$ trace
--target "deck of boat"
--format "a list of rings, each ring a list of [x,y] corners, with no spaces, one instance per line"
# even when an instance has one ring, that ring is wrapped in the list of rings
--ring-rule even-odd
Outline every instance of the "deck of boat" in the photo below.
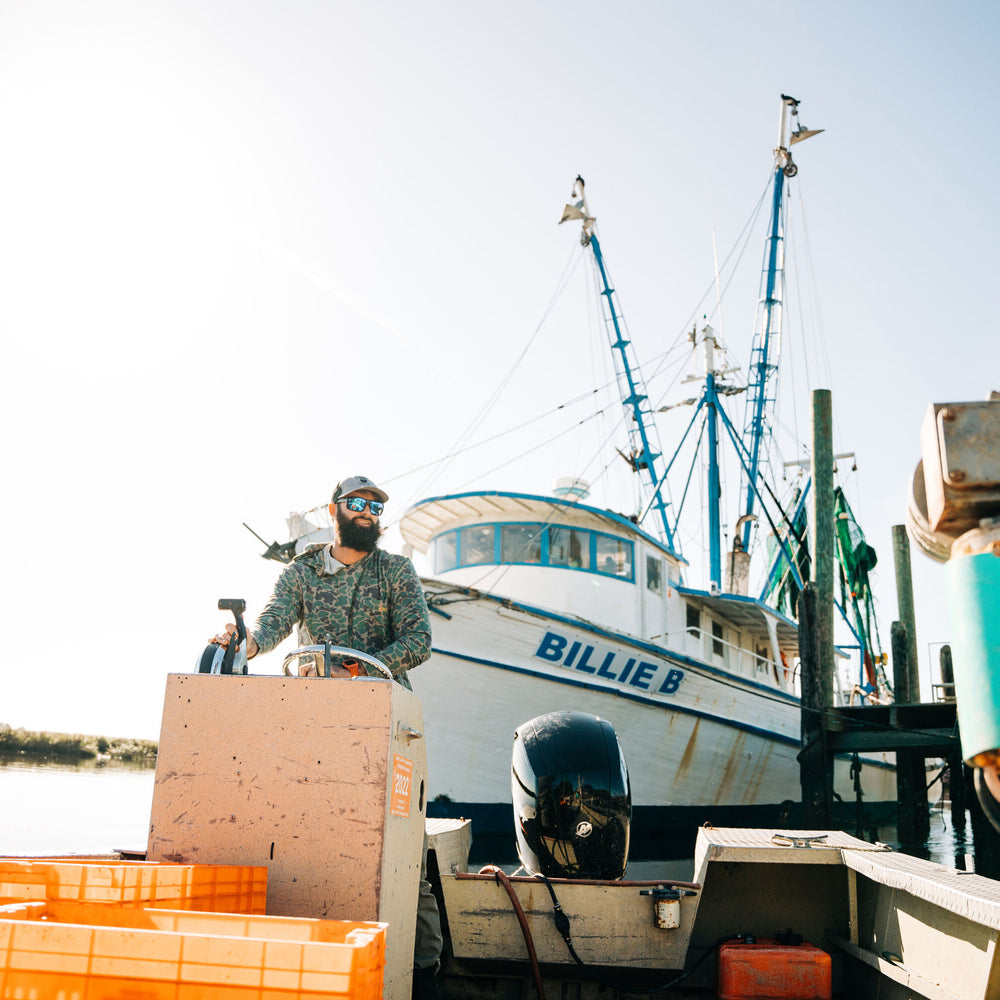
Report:
[[[593,1000],[644,995],[710,955],[682,984],[664,996],[709,997],[715,993],[715,950],[721,940],[743,934],[769,938],[788,929],[832,955],[834,997],[947,1000],[980,1000],[1000,996],[1000,958],[996,957],[1000,928],[1000,881],[898,853],[840,832],[702,828],[698,834],[693,878],[698,890],[681,900],[678,927],[650,934],[651,904],[634,884],[597,891],[583,884],[557,883],[560,904],[569,917],[574,946],[589,972],[571,959],[554,925],[552,902],[540,881],[525,880],[515,885],[537,951],[545,996],[562,1000]],[[511,1000],[536,993],[523,934],[505,896],[491,880],[481,880],[478,895],[468,895],[468,881],[456,878],[469,834],[468,823],[438,820],[428,833],[438,854],[446,921],[452,932],[443,975],[443,995],[468,1000]],[[660,960],[650,953],[650,940],[660,942]]]

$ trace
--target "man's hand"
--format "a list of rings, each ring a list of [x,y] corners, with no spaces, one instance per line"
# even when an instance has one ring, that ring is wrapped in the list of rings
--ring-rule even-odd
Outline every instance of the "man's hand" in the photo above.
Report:
[[[232,623],[226,624],[223,632],[210,638],[210,642],[227,648],[231,638],[236,635],[236,626]],[[248,659],[253,658],[259,652],[259,648],[253,637],[248,632],[247,637],[247,647],[246,651]]]
[[[301,677],[319,677],[317,666],[314,660],[309,661],[301,660],[298,669],[298,675]],[[333,663],[330,668],[330,678],[355,676],[346,667]]]

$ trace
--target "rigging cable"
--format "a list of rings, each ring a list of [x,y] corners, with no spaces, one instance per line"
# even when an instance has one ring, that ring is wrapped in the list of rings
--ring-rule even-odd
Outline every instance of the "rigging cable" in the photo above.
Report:
[[[471,584],[476,588],[483,587],[487,578],[494,574],[492,586],[496,586],[507,574],[514,564],[510,563],[491,563],[481,576]],[[533,448],[489,471],[493,472],[507,464],[548,445],[559,437],[570,432],[592,418],[603,415],[604,410],[598,410],[593,414],[549,439],[534,446]],[[585,476],[590,466],[602,454],[599,449],[582,470],[582,475]],[[594,481],[599,482],[607,472],[610,465],[610,460],[605,466],[595,477]],[[556,515],[556,511],[552,510],[542,523],[543,527],[548,526]],[[619,418],[619,424],[625,420],[623,413]]]
[[[546,411],[484,439],[449,452],[445,455],[396,475],[385,481],[388,484],[433,467],[446,460],[469,452],[494,442],[508,435],[524,429],[539,421],[551,416],[575,404],[589,399],[607,387],[597,387],[570,399],[554,408]],[[596,411],[589,416],[595,416],[601,411]]]
[[[529,448],[517,455],[478,475],[488,475],[548,445],[576,429],[587,422],[604,414],[604,409],[599,409],[578,421],[574,424],[543,441],[537,442]],[[470,484],[475,480],[471,480],[458,485],[459,490]]]
[[[435,473],[425,478],[423,484],[415,491],[415,495],[419,496],[425,493],[434,479],[442,475],[457,453],[456,449],[462,448],[469,438],[482,423],[510,381],[532,346],[558,300],[561,296],[583,255],[578,253],[574,248],[560,278],[556,288],[542,316],[524,347],[506,374],[487,399],[477,415],[459,436],[447,455],[441,461],[440,466]]]
[[[769,171],[768,180],[759,200],[722,264],[722,270],[725,271],[736,249],[740,247],[739,253],[730,270],[721,293],[724,298],[734,277],[748,245],[752,231],[764,203],[772,182],[771,175]],[[699,314],[706,315],[701,307],[705,301],[718,286],[717,281],[713,279],[682,326],[681,331],[677,336],[670,350],[688,336],[687,332]],[[716,309],[707,314],[708,321],[716,315]],[[650,378],[656,377],[660,369],[656,368]]]
[[[796,185],[796,195],[799,212],[797,217],[789,213],[789,228],[797,222],[801,237],[790,241],[791,250],[790,263],[800,294],[795,297],[799,315],[800,335],[807,385],[814,385],[812,370],[817,373],[816,378],[825,379],[827,384],[833,384],[832,365],[828,341],[824,334],[823,313],[818,294],[819,285],[815,277],[815,270],[801,183]],[[869,580],[868,595],[864,609],[865,625],[862,629],[873,651],[881,654],[882,648],[878,627],[874,589]],[[857,469],[856,462],[848,474],[840,478],[841,490],[851,487],[856,506],[860,508],[859,480],[850,474]],[[832,417],[837,438],[843,441],[839,411],[835,409]],[[794,395],[792,411],[797,440],[798,436],[799,414]],[[806,342],[805,332],[808,328],[816,331],[809,343],[815,348],[812,358]],[[808,303],[801,291],[807,286],[800,276],[804,271],[812,294]],[[803,311],[807,306],[811,306],[811,318],[808,324]],[[801,245],[803,261],[798,260]]]

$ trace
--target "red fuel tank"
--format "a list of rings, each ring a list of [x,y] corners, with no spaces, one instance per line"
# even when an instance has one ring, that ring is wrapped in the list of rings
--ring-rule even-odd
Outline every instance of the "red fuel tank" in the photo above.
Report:
[[[717,1000],[832,1000],[832,976],[830,955],[805,941],[798,943],[782,943],[772,938],[754,938],[749,936],[725,943],[719,949],[717,961]]]

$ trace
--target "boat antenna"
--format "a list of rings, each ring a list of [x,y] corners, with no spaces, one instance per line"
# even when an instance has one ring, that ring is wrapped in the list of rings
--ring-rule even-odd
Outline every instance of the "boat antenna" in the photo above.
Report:
[[[720,270],[715,226],[713,224],[712,233],[713,259],[714,269],[714,277],[716,296],[716,310],[718,317],[718,322],[720,337],[724,334],[724,330],[722,306],[722,296]]]

